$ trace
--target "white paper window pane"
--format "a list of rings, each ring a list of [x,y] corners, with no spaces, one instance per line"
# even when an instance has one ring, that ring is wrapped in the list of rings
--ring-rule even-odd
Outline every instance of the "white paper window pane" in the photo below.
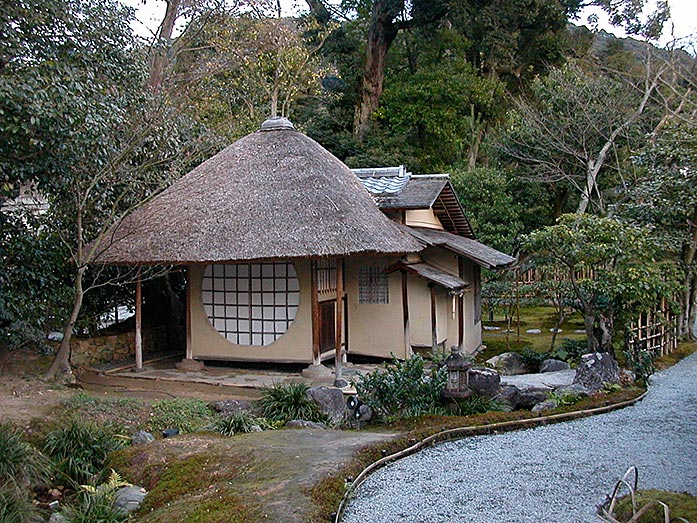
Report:
[[[287,312],[285,308],[286,307],[276,307],[274,317],[278,320],[286,320],[287,318]]]
[[[213,274],[215,278],[222,278],[224,277],[225,267],[224,265],[214,265],[213,268]]]
[[[278,333],[284,333],[287,329],[289,324],[285,321],[276,321],[275,324],[275,332]]]
[[[262,317],[262,307],[260,306],[252,306],[251,309],[251,315],[253,319],[261,319]]]
[[[263,307],[263,318],[266,319],[273,319],[274,309],[274,307],[270,306],[267,306]]]
[[[202,290],[204,291],[208,291],[212,290],[212,279],[208,277],[204,277],[204,278],[202,282]]]
[[[260,264],[251,264],[250,267],[250,273],[253,278],[259,278],[261,274],[261,271]]]
[[[232,292],[226,292],[225,295],[225,303],[229,305],[233,303],[233,305],[237,303],[236,293]]]
[[[203,291],[202,294],[202,300],[204,304],[207,304],[212,303],[212,292],[208,291]]]
[[[249,294],[245,293],[240,293],[237,298],[237,304],[240,305],[248,305],[249,303]]]
[[[287,265],[285,264],[279,263],[275,265],[274,270],[276,278],[284,278],[286,277],[287,269]]]
[[[247,279],[241,279],[237,280],[237,288],[239,292],[247,292],[249,289],[249,280]]]
[[[250,310],[249,306],[239,306],[237,310],[237,318],[240,319],[248,319],[250,315]]]
[[[241,345],[250,345],[250,335],[247,333],[240,332],[238,339],[238,343]]]
[[[299,291],[299,282],[297,278],[293,278],[288,280],[288,291]]]
[[[262,267],[262,273],[261,273],[264,278],[272,278],[274,275],[274,265],[272,264],[263,264]]]
[[[238,334],[235,332],[226,332],[224,337],[229,341],[236,344],[238,339]]]
[[[236,291],[237,289],[237,279],[234,277],[226,277],[225,282],[225,289],[228,291]]]
[[[264,334],[263,339],[263,345],[269,345],[273,343],[277,337],[273,334]]]
[[[290,293],[287,295],[288,305],[298,305],[299,303],[299,293]]]
[[[225,307],[220,305],[215,305],[214,308],[214,316],[220,318],[224,318],[225,316]]]
[[[286,283],[287,283],[285,279],[277,279],[275,282],[275,288],[276,292],[285,292],[287,287]]]
[[[263,332],[266,333],[274,333],[274,330],[275,326],[273,321],[264,321],[263,324]]]
[[[242,264],[237,266],[237,272],[238,276],[240,279],[249,277],[249,265],[247,264]]]
[[[240,319],[238,322],[238,328],[240,332],[240,333],[249,331],[250,324],[249,320],[245,319],[245,320]]]
[[[263,322],[258,320],[253,320],[252,323],[252,332],[261,332],[262,330]]]
[[[214,322],[214,326],[217,331],[221,332],[225,330],[225,320],[223,319],[215,319]]]
[[[275,299],[274,300],[276,305],[286,305],[287,301],[287,294],[283,293],[279,293],[275,295]]]
[[[222,279],[214,279],[213,281],[213,285],[214,291],[223,291],[224,289],[224,279],[220,278]]]
[[[253,334],[252,337],[252,345],[259,346],[263,345],[263,339],[262,334]]]
[[[226,318],[236,318],[237,316],[237,307],[231,306],[226,306],[226,310],[225,315]]]
[[[261,305],[262,299],[262,298],[261,294],[257,293],[255,293],[251,295],[252,303],[254,305]]]
[[[237,325],[237,320],[233,320],[227,319],[226,322],[226,331],[230,332],[234,332],[237,331],[238,326]]]
[[[210,317],[213,315],[213,306],[209,304],[204,304],[204,309],[206,313],[207,316]]]
[[[261,289],[261,280],[257,279],[253,279],[251,282],[251,291],[254,292],[259,292]]]
[[[289,319],[294,319],[297,313],[297,307],[288,307],[288,311]]]
[[[265,305],[273,305],[274,303],[274,295],[270,293],[266,293],[262,295],[262,304]]]
[[[264,279],[266,280],[262,280],[262,291],[267,292],[273,292],[274,288],[274,280],[270,279]]]

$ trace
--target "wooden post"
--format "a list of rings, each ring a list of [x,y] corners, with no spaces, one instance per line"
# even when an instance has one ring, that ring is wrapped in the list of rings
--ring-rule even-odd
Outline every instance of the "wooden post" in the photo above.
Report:
[[[141,273],[140,266],[137,272],[135,295],[135,362],[136,366],[135,367],[137,371],[142,369],[142,360],[143,362],[142,353],[142,296]]]
[[[462,351],[464,344],[464,296],[461,292],[457,297],[457,303],[458,325],[458,350]]]
[[[408,284],[406,271],[402,271],[402,304],[403,312],[404,334],[405,358],[409,358],[411,355],[410,326],[409,321],[408,292],[407,290]]]
[[[436,301],[435,286],[433,283],[429,284],[430,290],[431,319],[432,348],[432,353],[435,358],[438,349],[437,330]]]
[[[342,380],[342,365],[343,361],[342,348],[343,310],[343,296],[344,292],[343,279],[343,258],[336,258],[336,308],[335,349],[335,380]]]
[[[312,349],[313,365],[321,365],[320,342],[320,314],[318,294],[317,269],[317,261],[311,260],[310,264],[311,280],[311,304],[312,338]]]
[[[193,293],[192,288],[192,267],[188,266],[186,270],[186,359],[193,359],[192,336],[192,297]]]

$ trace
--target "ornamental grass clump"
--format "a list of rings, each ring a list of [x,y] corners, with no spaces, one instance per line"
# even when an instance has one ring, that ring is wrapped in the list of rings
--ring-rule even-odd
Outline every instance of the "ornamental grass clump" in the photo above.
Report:
[[[256,416],[246,411],[241,412],[222,417],[215,421],[211,427],[213,431],[217,432],[225,436],[231,437],[235,434],[257,432],[268,429],[274,428],[274,424],[269,422],[266,418]]]
[[[132,485],[122,480],[113,469],[107,481],[95,487],[87,485],[81,486],[75,502],[64,508],[61,513],[67,522],[74,523],[123,523],[129,520],[129,514],[115,507],[114,502],[118,489]]]
[[[14,486],[20,488],[44,485],[50,476],[50,460],[30,444],[24,441],[18,431],[9,425],[0,423],[0,484]]]
[[[423,358],[417,354],[402,362],[395,357],[391,363],[386,363],[384,367],[362,376],[355,380],[354,384],[363,403],[369,406],[378,417],[385,420],[413,417],[434,414],[447,414],[441,400],[441,394],[445,386],[447,377],[447,369],[443,367],[432,367],[429,371],[425,371],[425,364]]]
[[[29,495],[28,491],[23,490],[12,484],[0,482],[0,522],[5,523],[41,523],[45,521],[40,512]]]
[[[73,419],[68,421],[67,425],[53,429],[46,436],[43,448],[44,452],[54,461],[57,473],[66,479],[78,485],[93,483],[98,479],[108,455],[127,446],[128,438],[113,432],[110,427]]]
[[[160,431],[172,428],[177,428],[182,433],[194,432],[203,428],[211,424],[214,420],[214,414],[207,402],[198,399],[184,398],[179,398],[175,399],[158,401],[153,405],[151,421],[152,426],[155,431]]]
[[[304,383],[289,383],[285,384],[275,383],[270,387],[261,390],[262,397],[260,403],[263,416],[268,419],[275,422],[285,422],[293,420],[302,420],[328,424],[330,420],[328,415],[322,412],[315,402],[308,395],[309,386]]]

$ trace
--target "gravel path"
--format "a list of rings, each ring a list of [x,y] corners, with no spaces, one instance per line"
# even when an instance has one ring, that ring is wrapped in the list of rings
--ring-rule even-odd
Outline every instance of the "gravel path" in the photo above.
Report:
[[[536,523],[590,523],[598,521],[595,510],[629,466],[636,465],[639,469],[639,486],[697,493],[697,352],[668,370],[655,375],[649,394],[642,402],[621,410],[580,420],[492,436],[480,436],[442,444],[406,458],[375,473],[360,487],[355,498],[347,508],[343,523],[397,522]]]

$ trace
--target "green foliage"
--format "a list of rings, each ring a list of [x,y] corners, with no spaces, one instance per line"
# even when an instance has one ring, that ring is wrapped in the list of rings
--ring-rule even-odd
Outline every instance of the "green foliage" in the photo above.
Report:
[[[514,197],[511,185],[506,175],[497,169],[486,167],[469,170],[460,168],[451,171],[451,180],[459,199],[462,204],[479,241],[504,252],[513,252],[517,239],[523,228],[520,218],[521,205]]]
[[[226,436],[230,437],[237,433],[249,433],[267,429],[276,428],[276,424],[270,422],[265,418],[261,418],[254,415],[247,411],[241,411],[241,412],[219,418],[215,421],[211,427],[214,431]]]
[[[77,416],[97,422],[107,422],[120,431],[127,432],[142,427],[148,414],[147,405],[140,399],[125,397],[96,397],[83,392],[79,392],[61,401],[63,407],[68,415]]]
[[[57,471],[60,475],[76,484],[84,484],[93,483],[100,473],[109,454],[126,446],[128,441],[125,437],[117,435],[108,426],[102,426],[89,422],[83,422],[76,419],[71,419],[63,426],[51,430],[46,436],[43,449],[46,454],[53,459]]]
[[[50,476],[50,461],[31,445],[23,440],[17,429],[6,424],[0,423],[0,484],[22,488],[44,485]]]
[[[636,498],[638,510],[648,504],[660,501],[668,505],[670,509],[670,522],[677,522],[680,517],[689,522],[697,521],[697,497],[691,494],[657,490],[639,490]],[[634,515],[631,497],[627,496],[619,500],[613,516],[620,522],[629,522]],[[662,505],[655,504],[635,523],[667,523]]]
[[[97,486],[82,486],[75,503],[69,505],[60,512],[70,523],[122,523],[129,520],[129,515],[118,510],[114,507],[115,495],[120,488],[131,485],[122,479],[113,469],[107,481]]]
[[[540,352],[530,347],[524,347],[522,350],[518,351],[522,359],[525,366],[533,372],[539,372],[539,369],[544,360],[548,359],[548,353],[544,352]]]
[[[275,383],[270,387],[263,388],[261,392],[262,396],[260,404],[264,417],[275,422],[286,422],[292,420],[302,420],[323,423],[330,423],[329,416],[322,412],[314,401],[307,394],[310,385],[303,383]]]
[[[359,396],[364,403],[372,408],[374,413],[382,419],[415,417],[430,414],[439,414],[445,412],[441,403],[441,394],[445,386],[447,378],[447,371],[446,367],[432,368],[429,372],[425,372],[424,359],[417,354],[402,362],[396,359],[373,371],[356,379],[354,383]]]
[[[551,392],[548,399],[553,400],[557,407],[561,407],[568,406],[572,405],[580,401],[581,397],[580,395],[574,392],[570,391],[565,391],[561,392]]]
[[[467,416],[495,411],[504,411],[504,406],[501,402],[494,399],[478,395],[473,395],[468,398],[456,400],[458,415],[463,416]]]
[[[648,379],[655,371],[655,362],[659,354],[653,350],[647,350],[641,347],[637,347],[635,351],[627,348],[623,352],[626,362],[633,371],[638,382],[645,385]]]
[[[161,431],[170,428],[178,428],[181,433],[194,432],[210,424],[213,419],[213,414],[207,402],[198,399],[188,398],[178,398],[159,401],[153,404],[152,411],[151,424],[154,430]]]
[[[30,498],[26,491],[20,489],[10,483],[0,482],[0,521],[3,523],[40,523],[45,521],[37,507]]]

